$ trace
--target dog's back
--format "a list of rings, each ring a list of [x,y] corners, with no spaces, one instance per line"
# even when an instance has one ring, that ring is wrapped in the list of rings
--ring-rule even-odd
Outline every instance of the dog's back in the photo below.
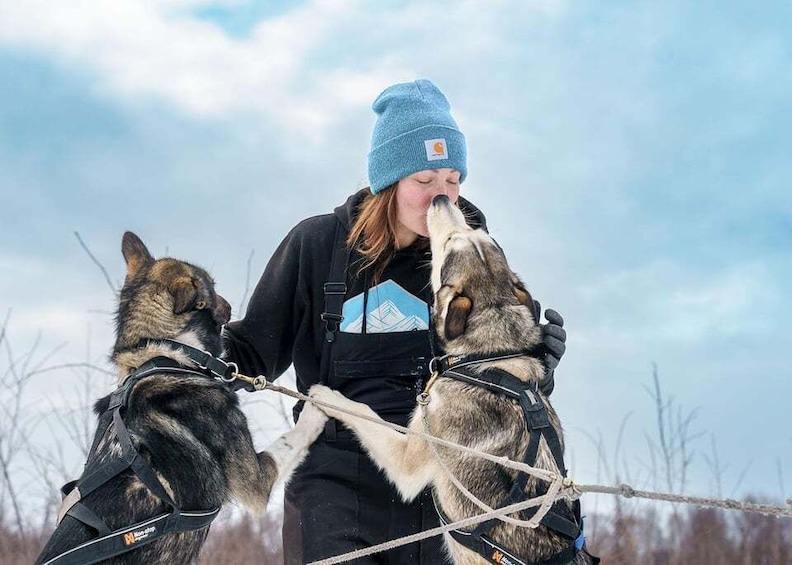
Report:
[[[108,462],[119,459],[123,451],[117,427],[110,417],[100,418],[98,437],[84,469],[83,479],[96,472],[108,474],[108,480],[80,496],[78,506],[63,517],[37,561],[42,564],[80,545],[173,511],[165,499],[169,498],[183,512],[216,510],[232,496],[254,510],[263,511],[278,470],[270,457],[256,455],[246,421],[235,394],[218,381],[198,373],[197,364],[177,349],[160,342],[152,343],[141,340],[179,339],[216,356],[221,351],[220,328],[229,319],[230,309],[227,302],[214,292],[213,282],[203,269],[172,259],[154,260],[137,236],[127,232],[122,247],[127,264],[127,276],[121,292],[117,320],[117,337],[112,357],[119,371],[121,387],[128,380],[129,394],[118,413],[139,459],[145,460],[155,479],[144,479],[130,467],[112,476]],[[148,527],[123,541],[134,550],[110,559],[112,563],[188,563],[196,561],[209,527],[180,532],[176,531],[147,543]],[[188,371],[153,372],[135,380],[136,369],[163,357]],[[96,402],[97,415],[109,414],[110,395]],[[87,515],[79,505],[84,505],[94,516]]]
[[[261,476],[255,456],[251,451],[246,422],[238,406],[238,399],[222,385],[204,378],[155,375],[143,380],[134,387],[124,419],[136,450],[147,461],[171,496],[182,510],[197,511],[220,507],[230,496],[233,487],[228,478],[229,469],[238,475],[248,471],[251,478]],[[147,488],[131,471],[127,470],[81,500],[114,531],[168,512],[170,508]],[[115,558],[116,563],[188,563],[196,559],[208,528],[196,531],[170,534],[160,540]],[[66,550],[96,538],[96,531],[71,515],[66,515],[41,554],[40,561],[45,562]],[[121,451],[117,440],[107,433],[86,465],[84,477],[91,473]],[[97,413],[105,412],[109,396],[97,402]],[[268,490],[275,478],[274,468],[269,477],[269,485],[260,485]]]

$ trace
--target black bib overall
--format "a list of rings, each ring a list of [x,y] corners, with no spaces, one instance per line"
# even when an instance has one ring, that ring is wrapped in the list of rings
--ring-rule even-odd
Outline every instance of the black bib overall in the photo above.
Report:
[[[335,420],[329,420],[324,432],[312,446],[306,460],[295,473],[286,487],[283,536],[285,565],[299,565],[374,545],[438,526],[439,522],[428,489],[410,504],[405,504],[395,489],[362,449],[352,432]],[[350,333],[335,331],[326,366],[326,384],[351,399],[367,404],[386,420],[406,426],[420,388],[428,375],[428,363],[432,356],[432,346],[428,329],[392,333]],[[441,537],[437,536],[420,543],[415,543],[353,561],[354,565],[383,564],[391,565],[442,564],[445,560]],[[335,277],[331,273],[331,280],[344,280],[339,277],[340,262],[348,263],[348,257],[334,251],[333,263],[337,263]]]

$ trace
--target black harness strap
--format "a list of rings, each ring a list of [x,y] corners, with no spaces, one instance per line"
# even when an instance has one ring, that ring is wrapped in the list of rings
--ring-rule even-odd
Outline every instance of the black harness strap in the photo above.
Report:
[[[493,540],[485,534],[475,532],[467,532],[457,529],[449,532],[453,539],[465,547],[475,552],[495,565],[568,565],[574,558],[577,552],[576,545],[573,543],[547,560],[537,561],[528,561],[516,555],[510,550]],[[435,498],[434,502],[441,524],[445,526],[453,522],[443,513]]]
[[[496,361],[527,356],[537,358],[546,351],[544,344],[540,343],[527,349],[523,350],[491,354],[469,355],[454,355],[448,354],[432,358],[430,366],[430,370],[435,371],[442,374],[451,369],[456,369],[483,362]]]
[[[212,377],[227,383],[234,380],[233,375],[239,371],[238,366],[233,362],[228,362],[214,356],[208,352],[174,340],[166,339],[144,339],[139,342],[138,347],[144,347],[152,345],[163,345],[178,349],[198,365],[199,370],[186,367],[166,357],[160,357],[157,366],[164,373],[192,374],[197,376]],[[142,370],[145,364],[138,371]]]
[[[473,356],[445,357],[440,366],[444,363],[452,368],[446,368],[440,375],[473,385],[518,401],[522,409],[530,436],[523,462],[532,466],[537,460],[541,438],[544,438],[562,476],[566,477],[561,441],[555,428],[551,425],[547,408],[538,393],[538,385],[524,382],[503,370],[495,368],[474,374],[469,367],[477,363],[524,356],[525,351],[497,356]],[[539,562],[529,562],[515,555],[509,550],[495,542],[487,535],[500,521],[495,518],[482,522],[471,532],[453,530],[449,533],[457,542],[480,555],[492,563],[500,565],[557,565],[569,563],[577,553],[582,531],[580,526],[579,505],[576,500],[572,513],[561,501],[555,501],[548,512],[541,518],[540,523],[570,539],[568,546],[550,559]],[[518,472],[508,494],[498,508],[502,508],[525,500],[525,489],[530,476],[524,472]],[[451,522],[434,501],[441,521],[445,526]],[[524,511],[527,520],[535,515],[539,508],[531,508]],[[548,488],[543,484],[537,487],[537,495],[545,494]]]
[[[65,514],[71,516],[96,530],[101,537],[112,533],[103,520],[96,515],[93,511],[81,502],[76,502]]]
[[[237,367],[212,356],[206,352],[171,340],[144,340],[140,346],[163,343],[176,346],[199,365],[201,370],[186,367],[169,358],[158,357],[146,362],[128,375],[123,385],[111,394],[107,408],[101,416],[88,459],[95,453],[103,437],[110,432],[110,424],[121,449],[121,454],[110,459],[89,472],[87,465],[82,477],[65,485],[61,490],[65,497],[63,506],[59,512],[59,522],[68,515],[97,531],[98,537],[69,550],[47,561],[42,565],[82,565],[104,560],[148,544],[169,533],[197,530],[208,526],[219,512],[220,508],[196,511],[182,511],[163,486],[148,462],[135,448],[121,413],[127,406],[132,389],[139,381],[154,374],[169,374],[226,380]],[[169,512],[119,530],[111,531],[105,522],[81,500],[127,469],[131,469],[150,491],[170,508]]]
[[[325,325],[325,340],[327,344],[332,343],[335,339],[335,334],[338,330],[342,320],[343,300],[347,292],[346,273],[351,254],[351,249],[346,242],[346,231],[341,221],[337,221],[335,236],[331,258],[331,264],[328,281],[324,285],[325,305],[324,312],[319,316]],[[329,349],[326,345],[323,358],[328,357]]]
[[[171,513],[162,514],[153,518],[96,538],[69,550],[47,561],[40,565],[88,565],[114,557],[155,541],[168,533],[201,529],[209,525],[218,513],[219,509],[205,512],[181,512],[178,525],[168,524]]]

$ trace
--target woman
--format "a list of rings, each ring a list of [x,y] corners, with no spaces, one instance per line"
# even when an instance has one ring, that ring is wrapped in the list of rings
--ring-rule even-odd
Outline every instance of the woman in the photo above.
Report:
[[[441,353],[435,350],[430,327],[430,271],[425,210],[436,195],[445,194],[465,212],[471,226],[486,228],[484,214],[458,195],[467,173],[465,139],[450,113],[450,105],[440,90],[428,80],[391,85],[372,104],[377,117],[368,161],[370,187],[350,196],[334,213],[310,218],[297,225],[277,248],[251,298],[245,318],[227,325],[224,334],[228,356],[247,374],[263,374],[272,380],[294,363],[298,389],[304,393],[319,381],[368,406],[386,420],[405,425],[426,377],[430,358]],[[438,526],[437,516],[428,493],[406,505],[346,429],[332,419],[285,490],[284,553],[287,565],[308,563]],[[436,564],[445,560],[439,536],[361,560],[355,563]],[[561,316],[548,310],[550,324],[544,326],[548,370],[544,390],[552,390],[552,371],[563,353],[565,337]],[[295,421],[302,407],[295,406]]]

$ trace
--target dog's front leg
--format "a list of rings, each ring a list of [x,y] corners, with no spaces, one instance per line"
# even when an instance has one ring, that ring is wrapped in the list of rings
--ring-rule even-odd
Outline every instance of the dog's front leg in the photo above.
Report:
[[[287,481],[293,470],[305,459],[309,447],[319,435],[324,427],[327,417],[323,412],[312,406],[306,406],[295,428],[276,439],[266,450],[256,454],[250,437],[239,450],[250,454],[243,457],[237,457],[226,466],[232,471],[229,477],[229,486],[235,497],[252,512],[261,513],[265,511],[271,490],[277,481]]]
[[[319,406],[327,415],[338,420],[352,430],[377,466],[382,469],[399,491],[403,499],[408,502],[416,497],[430,482],[433,470],[432,460],[425,441],[416,436],[404,434],[376,423],[354,416],[360,415],[382,421],[380,417],[367,405],[350,400],[337,391],[321,385],[314,385],[310,391],[310,396],[314,399],[328,405],[346,410],[349,414],[324,405]],[[418,426],[413,422],[411,428]]]
[[[322,431],[328,418],[326,414],[310,403],[305,404],[295,427],[278,438],[258,455],[262,467],[271,466],[276,470],[278,481],[287,481],[295,469],[300,465],[307,455],[309,446],[315,441]]]

